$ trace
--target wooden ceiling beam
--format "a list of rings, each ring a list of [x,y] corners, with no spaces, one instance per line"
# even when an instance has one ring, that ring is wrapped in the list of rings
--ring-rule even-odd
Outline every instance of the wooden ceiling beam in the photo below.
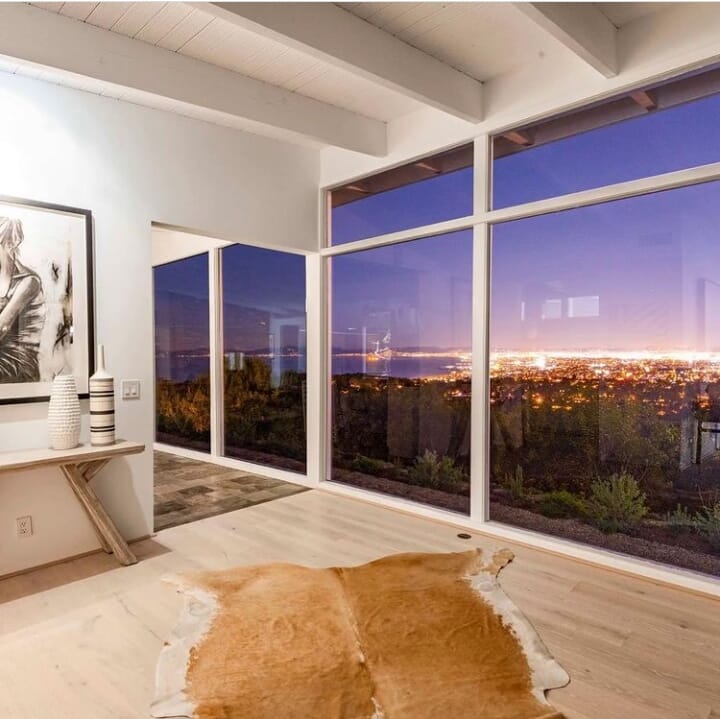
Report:
[[[514,130],[502,133],[503,137],[514,144],[526,147],[533,145],[534,141],[526,131],[518,130]]]
[[[651,111],[657,108],[657,103],[647,90],[638,90],[630,93],[630,96],[638,105],[647,111]]]
[[[439,174],[443,171],[438,167],[433,165],[426,161],[420,161],[414,163],[416,167],[426,170],[434,174]]]
[[[439,110],[474,123],[482,121],[482,83],[417,49],[332,3],[305,2],[193,2],[190,4],[263,37],[268,38]]]
[[[384,123],[314,99],[242,75],[216,66],[39,8],[21,3],[0,3],[0,55],[43,68],[47,68],[142,93],[152,108],[154,98],[171,100],[181,106],[199,108],[221,119],[231,118],[240,122],[244,129],[261,134],[269,128],[286,140],[308,140],[381,157],[387,151],[387,129]]]
[[[618,74],[617,51],[617,29],[593,3],[563,2],[518,2],[513,5],[543,30],[606,78],[611,78]]]

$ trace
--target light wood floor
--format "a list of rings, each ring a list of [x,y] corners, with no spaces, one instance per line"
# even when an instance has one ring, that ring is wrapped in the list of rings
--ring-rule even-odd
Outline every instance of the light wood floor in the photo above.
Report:
[[[499,547],[498,542],[477,536],[468,541],[456,538],[457,529],[326,493],[312,491],[159,532],[156,538],[133,545],[141,563],[127,568],[118,567],[109,556],[99,554],[0,582],[0,716],[10,719],[137,719],[148,716],[157,656],[180,610],[181,598],[159,578],[168,573],[281,560],[317,566],[364,562],[395,551],[456,551],[470,546]],[[570,686],[550,693],[550,700],[571,719],[720,719],[720,602],[521,547],[513,547],[517,558],[500,576],[503,587],[535,625],[552,652],[572,676]]]

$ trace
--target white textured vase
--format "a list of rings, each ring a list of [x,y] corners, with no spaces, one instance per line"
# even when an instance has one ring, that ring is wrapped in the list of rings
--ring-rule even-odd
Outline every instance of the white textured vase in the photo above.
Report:
[[[90,426],[91,444],[95,446],[112,445],[115,441],[114,377],[105,369],[104,345],[99,345],[97,356],[97,370],[89,380],[89,390]]]
[[[75,379],[73,375],[57,375],[53,381],[48,414],[48,422],[51,448],[58,450],[72,449],[78,446],[79,442],[81,426],[81,417],[80,406]]]

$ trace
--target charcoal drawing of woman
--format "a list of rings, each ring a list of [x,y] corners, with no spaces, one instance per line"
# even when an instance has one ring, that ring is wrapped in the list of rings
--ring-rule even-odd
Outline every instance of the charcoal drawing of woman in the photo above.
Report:
[[[22,221],[0,215],[0,383],[38,382],[40,378],[40,368],[39,359],[41,334],[44,322],[44,302],[42,282],[39,276],[19,261],[19,248],[24,239]]]

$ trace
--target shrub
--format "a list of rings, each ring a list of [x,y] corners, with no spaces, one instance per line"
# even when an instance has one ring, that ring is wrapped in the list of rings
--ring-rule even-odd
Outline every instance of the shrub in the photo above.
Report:
[[[426,450],[423,455],[417,457],[413,466],[409,471],[409,479],[414,484],[431,488],[454,491],[461,482],[467,480],[461,469],[457,468],[450,457],[446,456],[439,458],[435,451]]]
[[[507,474],[505,477],[505,484],[509,490],[512,497],[517,500],[523,498],[525,495],[525,486],[523,469],[521,465],[517,465],[514,474]]]
[[[601,531],[608,533],[624,531],[641,520],[647,513],[646,497],[633,476],[626,473],[612,474],[608,479],[602,480],[598,479],[591,484],[591,495],[587,503],[588,513]]]
[[[665,518],[671,532],[671,533],[676,534],[692,529],[696,527],[696,521],[685,506],[678,504],[677,505],[674,511],[667,514]]]
[[[587,511],[585,500],[581,497],[566,490],[559,490],[545,494],[542,498],[539,505],[539,510],[544,516],[552,518],[567,518],[582,517],[586,515]]]
[[[354,471],[375,476],[383,474],[387,467],[387,463],[361,454],[356,454],[351,463],[351,469]]]
[[[695,524],[697,531],[708,539],[713,548],[720,550],[720,502],[716,502],[712,507],[704,507],[702,512],[696,515]]]

